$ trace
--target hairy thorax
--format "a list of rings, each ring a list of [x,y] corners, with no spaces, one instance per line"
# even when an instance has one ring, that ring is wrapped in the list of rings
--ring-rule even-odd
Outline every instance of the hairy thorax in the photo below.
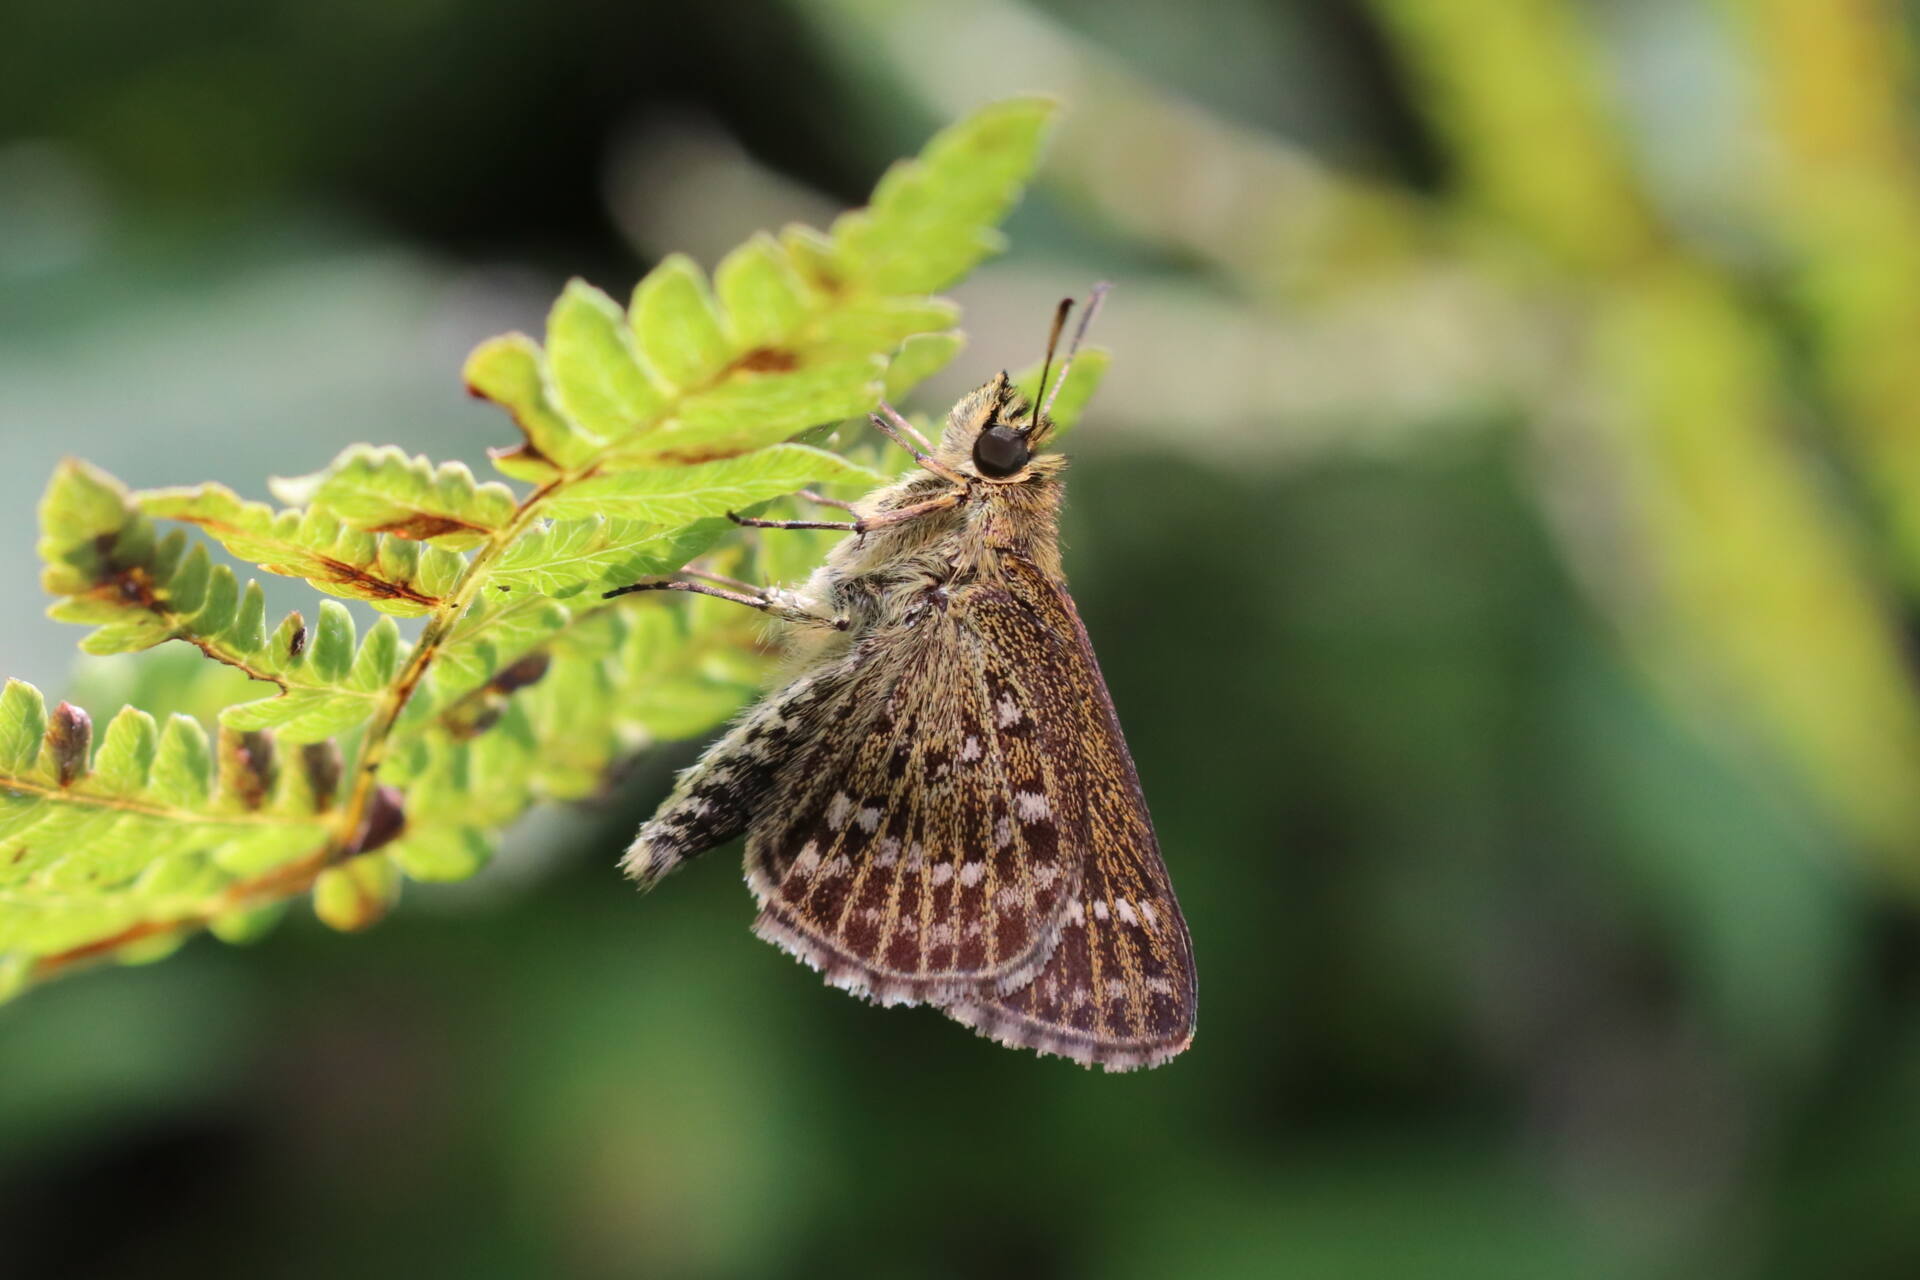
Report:
[[[1011,555],[1030,561],[1053,581],[1062,578],[1056,532],[1065,460],[1056,456],[1037,460],[1031,475],[1017,484],[974,481],[954,509],[844,539],[794,596],[808,611],[849,620],[846,629],[835,632],[816,627],[788,627],[784,638],[790,667],[826,660],[875,632],[913,627],[940,589],[952,590],[997,571],[998,558]],[[868,496],[856,508],[857,515],[868,518],[921,503],[951,491],[953,486],[937,477],[917,473]]]

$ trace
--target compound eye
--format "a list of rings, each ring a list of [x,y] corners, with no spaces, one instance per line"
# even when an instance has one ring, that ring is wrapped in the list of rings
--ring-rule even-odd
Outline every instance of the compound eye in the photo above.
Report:
[[[981,433],[977,439],[973,451],[973,461],[982,475],[992,478],[1005,478],[1018,472],[1027,465],[1030,455],[1026,437],[1014,429],[1003,425],[996,425]]]

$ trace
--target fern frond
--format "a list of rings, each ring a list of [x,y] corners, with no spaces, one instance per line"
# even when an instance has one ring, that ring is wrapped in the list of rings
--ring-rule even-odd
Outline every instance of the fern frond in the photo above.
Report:
[[[994,229],[1031,169],[1052,107],[1026,99],[987,107],[884,176],[870,205],[822,233],[797,227],[751,239],[706,274],[685,257],[666,258],[637,285],[627,308],[585,282],[570,283],[552,308],[542,341],[514,333],[482,344],[464,366],[468,389],[506,409],[522,438],[493,464],[528,492],[389,447],[353,446],[316,474],[271,482],[278,509],[215,484],[135,492],[81,462],[63,464],[43,501],[41,552],[55,617],[92,626],[85,649],[122,654],[177,639],[273,688],[267,697],[221,706],[217,739],[191,717],[119,713],[94,751],[86,716],[15,682],[0,697],[0,992],[90,958],[153,959],[198,926],[238,942],[270,928],[286,898],[310,889],[316,915],[336,929],[365,928],[393,903],[404,879],[461,879],[486,864],[498,832],[535,803],[594,795],[621,760],[652,743],[706,733],[736,711],[767,672],[759,615],[708,599],[602,598],[606,590],[680,569],[733,531],[723,514],[817,486],[853,493],[879,479],[871,466],[791,438],[871,411],[884,389],[897,397],[960,349],[953,305],[932,296],[998,245]],[[239,559],[422,625],[410,644],[389,616],[358,638],[352,613],[334,598],[269,626],[262,589],[215,562],[193,528]],[[831,536],[760,549],[770,581],[801,576]]]

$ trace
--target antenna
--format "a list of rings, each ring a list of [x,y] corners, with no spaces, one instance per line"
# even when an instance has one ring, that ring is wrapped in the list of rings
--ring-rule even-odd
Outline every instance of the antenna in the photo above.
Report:
[[[1066,381],[1074,359],[1078,352],[1095,316],[1101,308],[1104,298],[1112,286],[1107,282],[1101,282],[1094,285],[1090,291],[1087,305],[1083,311],[1076,331],[1052,393],[1046,399],[1040,412],[1050,413],[1054,401]],[[1064,306],[1056,323],[1055,334],[1057,338],[1059,322],[1065,316]]]
[[[1041,411],[1041,397],[1045,390],[1052,360],[1067,317],[1074,303],[1073,298],[1063,298],[1058,305],[1053,319],[1040,378],[1033,403],[1033,410],[1027,431],[1028,435],[1036,428]]]

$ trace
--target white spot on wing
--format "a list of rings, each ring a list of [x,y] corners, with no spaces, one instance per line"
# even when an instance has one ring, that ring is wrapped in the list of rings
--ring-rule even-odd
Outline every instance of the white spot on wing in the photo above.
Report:
[[[864,831],[871,833],[877,829],[881,815],[879,809],[872,807],[864,807],[858,814],[856,820]]]
[[[1016,724],[1021,720],[1022,716],[1020,709],[1013,701],[1009,694],[1003,694],[997,706],[997,721],[999,726],[1003,728]]]
[[[792,873],[803,878],[811,876],[819,866],[820,858],[819,846],[816,841],[809,840],[803,847],[792,866]]]
[[[971,888],[978,884],[984,875],[985,865],[982,861],[970,861],[963,864],[959,873],[959,878],[962,885]]]
[[[1116,900],[1115,909],[1119,918],[1124,924],[1134,925],[1139,922],[1131,903],[1124,898]]]
[[[1044,795],[1024,791],[1016,794],[1014,803],[1016,811],[1023,821],[1032,822],[1051,817],[1050,804]]]
[[[1103,900],[1096,900],[1093,905],[1093,914],[1096,919],[1103,922],[1109,920],[1110,914],[1108,904]]]
[[[984,752],[979,738],[975,735],[969,735],[965,740],[959,758],[963,761],[972,761],[980,759]]]
[[[934,868],[930,878],[932,885],[937,886],[944,885],[953,879],[954,871],[951,863],[941,863]]]
[[[844,792],[836,792],[831,800],[826,813],[826,822],[830,829],[837,831],[843,827],[852,808],[851,799]]]

